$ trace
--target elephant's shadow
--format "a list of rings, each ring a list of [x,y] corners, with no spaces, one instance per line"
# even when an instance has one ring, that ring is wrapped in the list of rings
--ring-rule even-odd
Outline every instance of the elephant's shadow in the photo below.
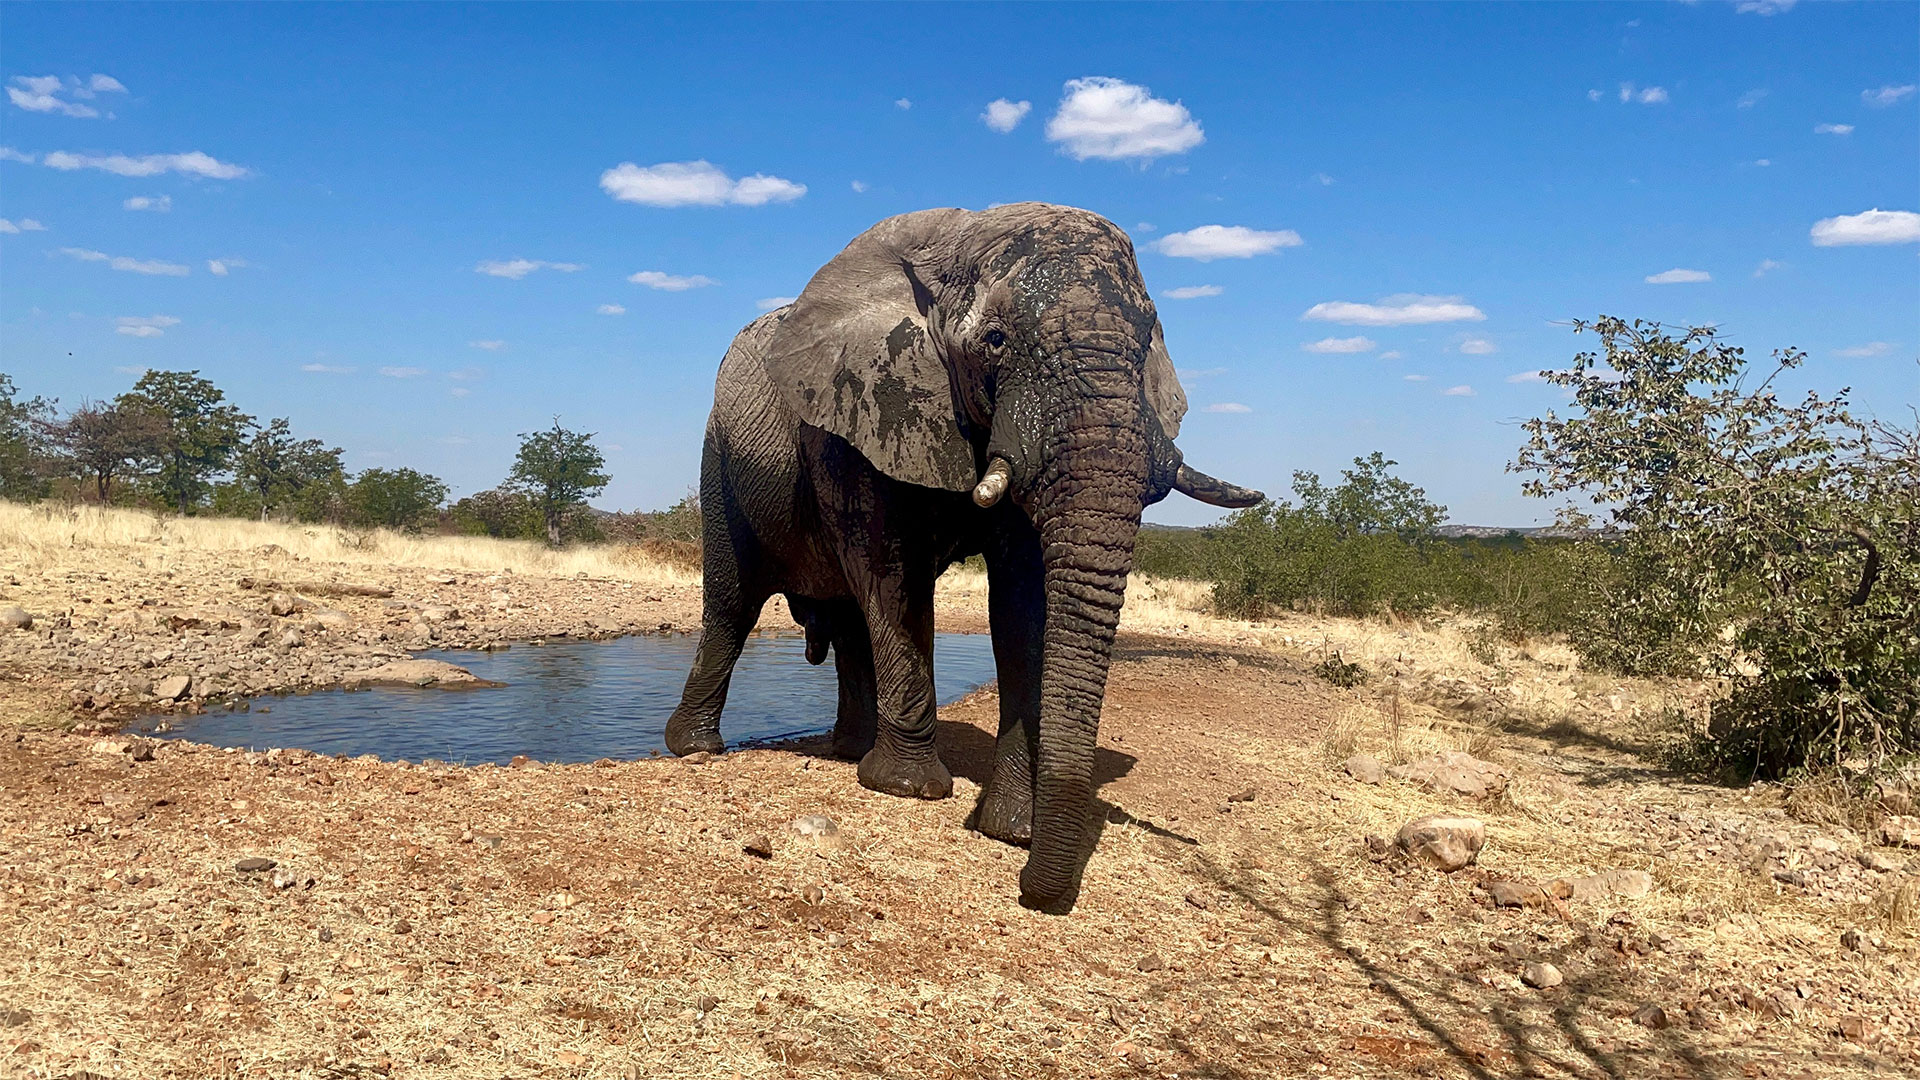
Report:
[[[990,778],[994,764],[997,739],[993,734],[972,724],[960,721],[938,720],[936,726],[936,737],[940,758],[954,776],[965,778],[984,788]],[[1096,791],[1110,782],[1128,775],[1139,759],[1133,756],[1102,746],[1095,746],[1092,780]]]

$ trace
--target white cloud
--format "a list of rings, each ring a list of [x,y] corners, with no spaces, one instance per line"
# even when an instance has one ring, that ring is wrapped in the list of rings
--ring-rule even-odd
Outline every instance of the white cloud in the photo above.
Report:
[[[1318,303],[1303,314],[1302,319],[1368,326],[1394,326],[1463,321],[1484,321],[1485,314],[1459,296],[1395,294],[1372,304],[1341,301]]]
[[[1489,355],[1497,351],[1497,346],[1488,339],[1475,337],[1466,339],[1459,344],[1458,351],[1464,354],[1473,355]]]
[[[1179,287],[1169,290],[1163,294],[1167,299],[1176,300],[1183,300],[1215,296],[1222,294],[1224,290],[1220,285],[1203,285]]]
[[[1860,345],[1835,350],[1835,355],[1850,358],[1867,358],[1885,355],[1891,350],[1891,344],[1883,341],[1874,341]]]
[[[505,348],[507,344],[504,340],[494,339],[476,340],[467,342],[470,347],[487,351],[499,351]]]
[[[1430,380],[1430,376],[1419,374],[1408,374],[1402,376],[1404,381],[1415,382],[1425,382]]]
[[[643,167],[626,162],[604,172],[599,180],[601,188],[616,200],[661,207],[739,205],[755,206],[798,199],[806,193],[807,186],[773,176],[758,173],[737,181],[704,159],[689,162],[672,162]]]
[[[1526,371],[1513,374],[1506,378],[1506,382],[1513,384],[1544,382],[1544,373],[1537,371]]]
[[[475,273],[515,280],[522,279],[534,271],[545,269],[566,273],[576,272],[585,268],[583,264],[578,264],[516,258],[509,260],[485,260],[475,266]]]
[[[1204,130],[1181,103],[1153,98],[1147,88],[1109,77],[1090,77],[1067,81],[1064,96],[1046,129],[1047,140],[1061,144],[1063,151],[1079,160],[1094,158],[1114,160],[1148,160],[1158,156],[1183,153],[1205,142]]]
[[[130,211],[168,212],[171,208],[171,198],[168,194],[157,196],[134,196],[123,201],[123,208]]]
[[[0,234],[18,234],[23,232],[44,231],[46,227],[36,219],[24,218],[16,222],[0,217]]]
[[[1784,267],[1784,263],[1771,259],[1763,259],[1756,267],[1751,276],[1757,279],[1764,276],[1770,272]]]
[[[1024,100],[1015,103],[1003,97],[989,103],[981,115],[982,121],[992,130],[1002,133],[1008,133],[1015,129],[1031,110],[1031,102]]]
[[[1315,342],[1303,343],[1300,347],[1305,351],[1318,354],[1353,354],[1371,352],[1377,348],[1377,342],[1364,336],[1357,336],[1344,338],[1328,337]]]
[[[1711,281],[1710,273],[1696,269],[1675,268],[1647,276],[1643,280],[1650,284],[1698,283]]]
[[[608,303],[599,305],[595,310],[598,314],[610,316],[617,316],[625,314],[627,310],[623,305]]]
[[[53,151],[44,155],[39,162],[43,166],[63,171],[95,169],[127,177],[148,177],[171,172],[210,179],[230,180],[248,177],[252,172],[244,167],[220,161],[200,151],[169,154],[155,154],[133,157],[121,154],[103,155],[78,154],[65,151]],[[16,159],[31,161],[29,154]]]
[[[1444,396],[1456,396],[1467,397],[1476,396],[1475,392],[1471,386],[1462,384],[1448,388],[1442,392]]]
[[[344,375],[356,373],[357,368],[350,366],[344,366],[330,365],[316,362],[301,365],[299,370],[308,373]]]
[[[715,280],[702,275],[680,276],[652,270],[635,272],[628,277],[627,281],[657,290],[676,292],[711,286],[717,284]]]
[[[1187,231],[1168,234],[1155,243],[1154,247],[1165,255],[1208,261],[1219,258],[1248,258],[1290,247],[1300,246],[1303,242],[1298,233],[1292,230],[1263,231],[1240,226],[1205,225]]]
[[[1333,186],[1336,182],[1335,178],[1324,172],[1315,172],[1312,177],[1313,180],[1322,186]]]
[[[1863,90],[1861,95],[1864,102],[1873,107],[1889,107],[1916,93],[1916,84],[1894,85],[1888,84],[1875,89]]]
[[[851,189],[856,193],[863,193],[869,190],[869,185],[863,181],[857,180],[853,180],[850,184]]]
[[[155,315],[147,317],[121,317],[116,319],[116,333],[139,338],[161,337],[165,329],[180,324],[180,319],[165,315]]]
[[[232,269],[245,267],[249,265],[244,259],[230,257],[221,259],[211,259],[207,261],[207,268],[212,275],[226,277]]]
[[[1770,159],[1764,158],[1753,160],[1752,164],[1757,167],[1770,167],[1772,163]]]
[[[1736,102],[1736,107],[1743,109],[1754,107],[1770,93],[1766,88],[1755,88],[1744,93]]]
[[[1245,404],[1234,402],[1226,402],[1207,405],[1205,411],[1209,413],[1236,414],[1243,414],[1252,412],[1251,408]]]
[[[113,77],[103,74],[95,73],[90,77],[88,88],[94,93],[115,92],[126,93],[126,87]]]
[[[124,256],[112,256],[96,251],[70,247],[60,249],[61,253],[81,261],[96,262],[105,262],[114,270],[152,275],[187,276],[191,269],[185,265],[169,263],[158,260],[140,260]]]
[[[913,104],[910,99],[904,97],[895,99],[894,104],[899,110],[910,110]]]
[[[35,155],[21,152],[9,146],[0,146],[0,160],[15,161],[27,164],[37,164],[37,159]]]
[[[1403,358],[1403,353],[1398,350],[1389,350],[1379,354],[1377,358],[1383,360],[1393,360]]]
[[[1818,134],[1829,134],[1839,136],[1848,136],[1856,129],[1850,124],[1822,123],[1815,126],[1814,132]]]
[[[1134,231],[1138,232],[1149,233],[1157,231],[1157,227],[1153,223],[1144,221],[1137,223],[1134,227]]]
[[[464,398],[470,396],[472,392],[471,388],[461,386],[457,386],[450,389],[449,394],[456,398]]]
[[[1587,93],[1588,100],[1594,102],[1602,100],[1603,94],[1601,90],[1597,89],[1590,89]]]
[[[427,374],[426,369],[417,367],[399,366],[383,366],[377,370],[381,376],[399,379],[415,378]]]
[[[1920,242],[1920,213],[1904,211],[1882,211],[1877,208],[1857,214],[1832,217],[1818,221],[1810,229],[1811,242],[1816,246],[1878,245]]]
[[[797,301],[797,297],[787,296],[779,296],[760,299],[756,303],[756,307],[762,311],[772,311]]]
[[[1618,100],[1623,103],[1634,102],[1647,105],[1665,103],[1670,99],[1668,93],[1663,87],[1655,86],[1637,89],[1632,82],[1622,82],[1618,89]]]
[[[1799,0],[1738,0],[1735,7],[1737,13],[1770,16],[1791,10]]]
[[[7,95],[15,106],[30,112],[53,113],[79,118],[92,118],[100,115],[98,110],[86,105],[63,99],[62,94],[72,94],[81,85],[73,80],[63,80],[57,76],[14,76],[7,88]],[[83,96],[92,97],[92,92],[86,92]]]

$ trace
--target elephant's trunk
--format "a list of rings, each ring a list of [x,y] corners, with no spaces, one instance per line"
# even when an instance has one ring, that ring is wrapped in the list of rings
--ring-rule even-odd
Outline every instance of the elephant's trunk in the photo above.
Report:
[[[1046,608],[1032,846],[1021,878],[1022,902],[1049,911],[1070,902],[1077,881],[1093,790],[1093,766],[1098,725],[1113,642],[1148,483],[1149,455],[1138,415],[1100,419],[1101,404],[1092,403],[1082,415],[1058,428],[1035,488],[1032,510],[1042,547]]]

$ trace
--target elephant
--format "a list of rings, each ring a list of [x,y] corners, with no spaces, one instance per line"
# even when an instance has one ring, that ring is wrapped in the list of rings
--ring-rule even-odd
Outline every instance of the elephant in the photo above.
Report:
[[[969,824],[986,835],[1030,848],[1020,879],[1021,902],[1043,911],[1069,911],[1077,895],[1092,799],[1095,744],[1110,656],[1143,509],[1175,490],[1219,507],[1251,506],[1264,496],[1187,467],[1173,441],[1187,405],[1126,232],[1093,212],[1057,205],[1022,202],[977,212],[948,207],[908,213],[878,222],[819,270],[795,300],[741,330],[722,360],[705,438],[699,491],[703,520],[703,627],[693,667],[665,732],[675,754],[724,750],[719,723],[733,666],[766,601],[781,592],[806,633],[808,660],[819,664],[832,651],[840,687],[833,751],[858,761],[858,782],[875,791],[929,799],[949,797],[953,779],[936,752],[932,664],[934,580],[953,562],[979,553],[987,567],[992,648],[999,680],[1000,726],[992,772]]]

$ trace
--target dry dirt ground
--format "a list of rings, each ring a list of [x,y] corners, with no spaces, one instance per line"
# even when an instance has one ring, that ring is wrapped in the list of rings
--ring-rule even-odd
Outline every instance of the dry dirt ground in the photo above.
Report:
[[[103,680],[155,678],[152,667],[110,667],[123,654],[206,656],[236,688],[289,669],[270,646],[251,668],[253,626],[115,625],[100,609],[186,611],[226,605],[278,632],[290,617],[260,614],[267,593],[232,584],[284,562],[279,577],[382,584],[394,596],[327,599],[353,619],[302,635],[323,678],[403,647],[428,603],[457,609],[441,642],[687,624],[693,587],[515,574],[502,610],[487,572],[306,561],[252,552],[176,553],[164,578],[101,549],[71,560],[0,560],[1,601],[36,613],[40,630],[0,631],[0,911],[0,1072],[31,1077],[718,1077],[1910,1076],[1920,1069],[1915,854],[1788,814],[1777,789],[1718,789],[1659,772],[1642,750],[1649,720],[1674,689],[1615,684],[1579,673],[1560,649],[1484,645],[1468,660],[1451,628],[1289,620],[1252,626],[1162,611],[1122,635],[1103,718],[1098,838],[1073,915],[1040,916],[1014,902],[1022,854],[964,829],[987,764],[996,707],[990,688],[943,710],[940,738],[957,797],[930,804],[871,794],[816,741],[729,753],[700,764],[668,760],[463,768],[129,740],[98,731],[132,700]],[[1338,765],[1358,750],[1392,764],[1447,748],[1497,761],[1513,778],[1497,798],[1448,797],[1396,779],[1362,784]],[[1489,835],[1476,866],[1444,875],[1378,851],[1410,817],[1471,813]],[[1494,908],[1487,886],[1622,869],[1649,872],[1647,896]],[[1373,673],[1362,686],[1333,687],[1314,668],[1336,649]],[[948,624],[978,627],[978,583],[948,589]],[[809,839],[790,826],[809,814],[833,818],[838,838]],[[1548,989],[1521,980],[1544,963],[1563,975]]]

